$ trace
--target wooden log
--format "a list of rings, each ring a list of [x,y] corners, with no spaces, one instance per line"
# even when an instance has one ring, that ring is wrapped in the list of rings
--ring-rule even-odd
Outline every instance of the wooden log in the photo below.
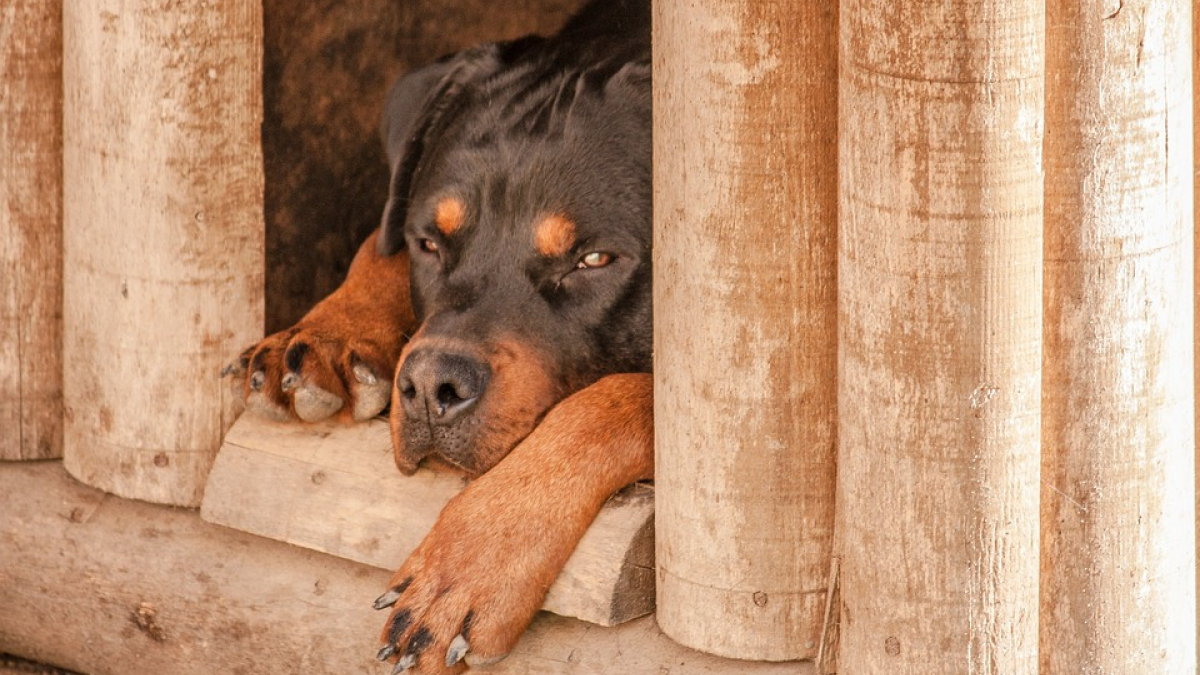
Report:
[[[839,673],[1037,673],[1038,532],[1041,332],[1041,144],[1043,89],[1043,4],[1036,0],[946,0],[920,4],[873,0],[844,0],[841,4],[840,47],[839,435],[838,508],[841,607]]]
[[[108,496],[75,482],[54,462],[0,465],[0,644],[0,650],[94,675],[182,675],[302,673],[309,675],[377,675],[387,670],[373,659],[384,615],[371,609],[371,601],[387,583],[388,572],[202,522],[194,511],[151,505]],[[663,636],[649,616],[611,629],[542,613],[508,658],[485,672],[518,675],[661,675],[813,675],[808,666],[732,662],[687,650]]]
[[[658,619],[665,632],[682,643],[712,653],[749,659],[782,660],[816,656],[826,602],[834,500],[836,329],[836,7],[821,2],[763,3],[702,0],[687,3],[657,2],[654,7],[655,379],[658,599]]]
[[[237,398],[217,376],[223,364],[262,334],[263,251],[261,125],[261,3],[254,0],[167,5],[149,0],[101,0],[64,5],[64,230],[64,285],[65,459],[67,468],[84,482],[121,495],[163,503],[198,506],[206,475],[224,432],[233,421]]]
[[[208,480],[201,513],[207,521],[388,570],[395,570],[422,540],[447,502],[467,484],[460,475],[423,469],[409,478],[394,469],[391,440],[385,419],[352,426],[333,424],[284,424],[245,414],[230,428]],[[609,627],[654,611],[653,487],[635,484],[613,497],[597,517],[547,595],[545,610]]]
[[[61,0],[13,0],[0,4],[0,460],[37,459],[62,456],[61,271],[62,239],[61,203],[62,187],[62,65]]]
[[[1045,327],[1042,499],[1041,674],[1046,675],[1087,672],[1196,672],[1193,337],[1193,165],[1192,140],[1190,0],[1159,0],[1127,6],[1054,0],[1047,4]]]

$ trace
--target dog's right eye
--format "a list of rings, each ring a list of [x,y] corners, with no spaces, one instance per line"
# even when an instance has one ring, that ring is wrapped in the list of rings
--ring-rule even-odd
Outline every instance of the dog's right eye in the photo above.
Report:
[[[421,238],[417,243],[420,250],[427,253],[436,253],[439,251],[439,247],[436,241],[428,238]]]

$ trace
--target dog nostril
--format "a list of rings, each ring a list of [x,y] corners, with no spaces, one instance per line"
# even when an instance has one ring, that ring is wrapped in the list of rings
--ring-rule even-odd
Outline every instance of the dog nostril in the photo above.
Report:
[[[416,398],[417,394],[416,388],[411,384],[406,385],[401,390],[402,395],[408,400],[412,400]]]
[[[463,400],[456,390],[453,385],[447,383],[440,386],[437,392],[437,401],[444,407],[449,407]]]

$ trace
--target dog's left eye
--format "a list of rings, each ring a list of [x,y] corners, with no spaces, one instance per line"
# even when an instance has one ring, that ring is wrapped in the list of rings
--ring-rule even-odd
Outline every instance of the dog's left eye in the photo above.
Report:
[[[611,263],[614,257],[611,253],[595,251],[584,255],[579,261],[576,266],[578,269],[597,268],[603,267]]]
[[[428,253],[435,253],[439,251],[439,247],[436,241],[426,238],[418,239],[418,245],[421,250]]]

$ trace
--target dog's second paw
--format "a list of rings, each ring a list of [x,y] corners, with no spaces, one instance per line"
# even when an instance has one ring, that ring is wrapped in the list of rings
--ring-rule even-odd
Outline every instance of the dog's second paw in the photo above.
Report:
[[[287,330],[271,335],[248,349],[226,368],[223,374],[242,378],[246,409],[269,418],[283,420],[295,418],[310,422],[322,420],[339,414],[360,421],[376,416],[388,405],[390,393],[390,377],[403,342],[402,336],[384,342],[356,339],[336,334],[313,322],[306,320]]]
[[[241,380],[246,409],[273,419],[317,421],[338,415],[347,420],[361,421],[378,415],[390,403],[391,381],[402,348],[416,326],[408,290],[408,254],[404,251],[385,257],[376,252],[377,232],[365,241],[351,265],[345,283],[317,305],[295,326],[267,337],[247,349],[221,373]]]

